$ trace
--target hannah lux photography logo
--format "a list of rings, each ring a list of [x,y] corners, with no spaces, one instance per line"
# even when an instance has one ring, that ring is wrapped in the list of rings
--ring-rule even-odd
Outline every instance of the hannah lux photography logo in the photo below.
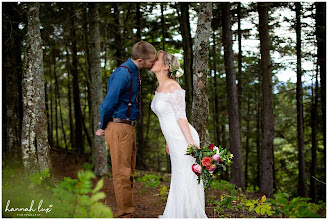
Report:
[[[8,200],[6,205],[5,212],[27,212],[25,213],[17,213],[17,216],[33,216],[41,216],[42,213],[46,213],[46,214],[52,211],[53,204],[52,206],[52,204],[47,208],[43,208],[42,206],[43,202],[42,198],[39,203],[37,208],[33,208],[34,204],[34,200],[31,201],[30,207],[14,207],[10,206],[10,200]]]

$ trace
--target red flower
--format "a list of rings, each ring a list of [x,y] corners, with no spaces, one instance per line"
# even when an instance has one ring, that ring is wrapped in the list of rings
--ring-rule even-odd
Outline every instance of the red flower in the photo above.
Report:
[[[211,165],[206,167],[206,168],[208,171],[212,171],[212,172],[218,167],[214,164]]]
[[[208,149],[213,150],[214,149],[214,145],[212,144],[211,143],[208,147]]]
[[[206,166],[210,166],[212,161],[212,158],[210,157],[204,157],[202,160],[202,165],[208,167]]]

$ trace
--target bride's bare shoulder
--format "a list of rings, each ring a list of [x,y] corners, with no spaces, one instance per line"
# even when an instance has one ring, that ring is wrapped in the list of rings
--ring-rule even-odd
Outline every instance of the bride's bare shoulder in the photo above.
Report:
[[[181,86],[176,82],[173,82],[169,84],[168,87],[169,92],[173,93],[174,91],[178,90],[182,90]]]

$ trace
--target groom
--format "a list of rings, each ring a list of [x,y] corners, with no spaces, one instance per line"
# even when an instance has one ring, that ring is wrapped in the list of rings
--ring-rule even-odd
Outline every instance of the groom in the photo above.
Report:
[[[134,127],[135,121],[138,117],[139,113],[137,97],[141,82],[140,69],[151,69],[156,59],[156,49],[150,44],[141,40],[132,47],[131,58],[129,59],[115,70],[110,77],[107,84],[107,93],[100,107],[100,114],[101,118],[100,129],[96,131],[96,135],[101,136],[105,135],[106,143],[110,151],[112,166],[112,171],[114,188],[118,209],[118,213],[117,217],[122,218],[132,218],[135,212],[133,204],[133,186],[136,155],[136,135]]]

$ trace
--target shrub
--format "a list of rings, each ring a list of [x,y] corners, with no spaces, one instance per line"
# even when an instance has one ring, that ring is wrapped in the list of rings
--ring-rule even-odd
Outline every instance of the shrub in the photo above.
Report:
[[[66,177],[58,184],[54,182],[54,180],[49,178],[50,176],[49,170],[47,170],[30,175],[27,179],[11,170],[5,170],[2,172],[7,174],[3,177],[2,194],[3,192],[2,201],[2,212],[4,217],[59,217],[63,218],[74,217],[113,217],[111,209],[99,201],[105,197],[105,194],[100,191],[104,183],[104,179],[99,180],[94,188],[91,179],[95,178],[95,175],[90,170],[78,172],[78,179],[73,179]],[[12,208],[24,208],[31,208],[35,211],[29,211],[22,209],[19,211],[7,211]],[[9,204],[9,209],[6,209],[7,204]]]

